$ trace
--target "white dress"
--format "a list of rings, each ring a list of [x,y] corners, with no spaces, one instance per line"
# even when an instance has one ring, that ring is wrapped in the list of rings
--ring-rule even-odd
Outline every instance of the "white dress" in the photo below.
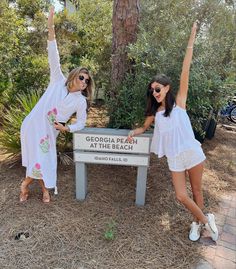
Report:
[[[24,120],[21,127],[21,141],[22,165],[26,167],[26,176],[37,179],[43,179],[46,187],[48,188],[52,188],[56,187],[57,173],[57,164],[56,141],[59,131],[54,128],[54,121],[63,122],[67,122],[72,114],[76,112],[76,116],[77,120],[75,124],[69,125],[70,131],[73,132],[84,128],[86,120],[87,114],[86,112],[87,106],[86,98],[79,91],[70,93],[65,86],[66,79],[61,71],[59,56],[56,40],[48,41],[48,57],[50,69],[50,82],[45,92],[30,113]]]
[[[201,144],[196,140],[194,134],[189,117],[186,110],[177,105],[173,107],[169,117],[164,117],[164,111],[160,111],[156,113],[155,118],[155,123],[154,132],[151,145],[151,152],[154,152],[160,158],[164,156],[171,158],[175,157],[182,152],[188,150],[201,148]]]

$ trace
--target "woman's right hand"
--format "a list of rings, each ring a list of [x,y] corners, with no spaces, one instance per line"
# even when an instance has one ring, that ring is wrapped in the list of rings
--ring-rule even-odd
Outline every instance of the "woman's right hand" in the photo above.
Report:
[[[150,126],[153,122],[155,118],[155,116],[147,116],[146,118],[143,126],[130,131],[128,134],[127,139],[128,142],[132,143],[134,139],[133,137],[141,134],[145,132]]]
[[[193,24],[191,31],[191,33],[189,43],[191,44],[188,44],[188,48],[190,46],[193,46],[195,39],[196,33],[198,29],[198,21],[195,21]]]
[[[127,140],[130,144],[131,143],[133,142],[134,130],[132,130],[128,133]]]

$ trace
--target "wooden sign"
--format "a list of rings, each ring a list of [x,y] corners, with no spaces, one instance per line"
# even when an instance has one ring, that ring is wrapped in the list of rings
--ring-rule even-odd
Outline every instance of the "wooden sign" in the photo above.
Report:
[[[133,153],[142,153],[146,154],[149,153],[149,147],[150,139],[147,137],[135,137],[132,143],[128,142],[127,140],[127,136],[113,135],[91,134],[92,133],[87,134],[81,133],[76,133],[74,136],[74,150],[82,150],[102,152],[108,152]]]
[[[137,168],[136,203],[138,205],[144,205],[145,201],[146,184],[147,176],[147,171],[149,163],[150,142],[151,138],[151,133],[146,133],[142,135],[134,137],[133,143],[127,142],[128,130],[101,128],[84,128],[84,129],[73,134],[74,160],[76,164],[76,198],[79,200],[84,200],[87,193],[87,163],[120,165],[131,166],[136,166]]]

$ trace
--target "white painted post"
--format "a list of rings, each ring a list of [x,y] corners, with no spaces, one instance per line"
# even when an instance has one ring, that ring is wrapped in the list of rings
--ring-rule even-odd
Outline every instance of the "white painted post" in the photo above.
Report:
[[[87,167],[85,163],[76,162],[76,199],[79,200],[84,200],[86,196],[87,192]]]
[[[145,203],[146,185],[147,177],[147,166],[138,166],[137,176],[136,191],[136,205],[139,206],[143,206]]]

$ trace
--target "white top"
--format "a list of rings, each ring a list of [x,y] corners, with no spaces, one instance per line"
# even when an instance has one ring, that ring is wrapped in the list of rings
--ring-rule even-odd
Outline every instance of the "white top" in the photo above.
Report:
[[[87,104],[86,99],[79,91],[69,93],[65,85],[66,79],[62,73],[60,65],[59,54],[57,48],[56,40],[48,41],[48,57],[50,69],[50,82],[46,90],[38,102],[29,114],[24,120],[21,127],[21,141],[22,163],[26,168],[26,176],[38,179],[43,179],[46,187],[48,188],[52,188],[56,186],[57,174],[57,164],[56,139],[59,131],[55,129],[54,124],[55,121],[62,122],[67,122],[73,113],[76,113],[76,123],[69,126],[71,132],[84,128],[87,114],[86,112]]]
[[[199,148],[201,145],[195,138],[188,114],[187,114],[186,110],[176,105],[173,108],[170,114],[170,116],[166,117],[163,115],[165,111],[160,111],[156,113],[155,118],[155,125],[154,132],[151,145],[151,151],[158,155],[159,158],[165,156],[169,158],[177,156],[180,153],[186,150],[190,149]]]

